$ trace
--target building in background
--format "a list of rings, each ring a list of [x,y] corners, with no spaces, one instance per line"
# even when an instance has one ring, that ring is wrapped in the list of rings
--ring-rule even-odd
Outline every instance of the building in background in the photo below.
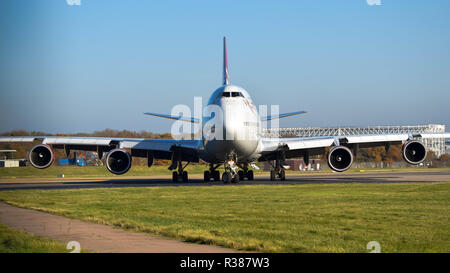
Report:
[[[27,159],[14,159],[14,153],[16,153],[16,150],[0,150],[0,167],[21,167],[26,166]]]
[[[289,170],[296,171],[316,171],[321,170],[321,164],[320,159],[311,159],[309,160],[309,164],[305,164],[305,162],[301,159],[289,159],[284,162],[289,166]],[[271,164],[274,164],[274,161],[265,161],[263,166],[263,170],[265,171],[269,171],[273,169]]]
[[[61,166],[86,166],[86,162],[84,158],[81,157],[82,153],[80,152],[74,152],[73,155],[74,155],[73,158],[61,158],[58,165]]]

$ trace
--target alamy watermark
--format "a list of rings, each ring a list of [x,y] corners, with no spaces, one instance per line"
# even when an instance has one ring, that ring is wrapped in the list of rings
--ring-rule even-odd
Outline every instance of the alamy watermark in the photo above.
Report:
[[[379,242],[375,241],[371,241],[367,243],[366,249],[371,251],[368,253],[381,253],[381,246]]]
[[[71,250],[73,250],[69,253],[80,253],[81,251],[81,244],[77,241],[71,241],[67,243],[66,248],[66,249]]]
[[[66,0],[67,5],[72,6],[80,6],[81,4],[81,0]]]
[[[375,6],[373,5],[380,6],[381,4],[381,0],[366,0],[367,4],[371,6]]]
[[[191,139],[192,137],[197,139],[202,138],[207,141],[212,140],[256,140],[264,128],[279,128],[279,105],[270,105],[270,114],[268,113],[269,109],[268,105],[259,105],[258,110],[248,98],[223,105],[210,104],[203,108],[202,97],[194,97],[194,107],[193,112],[188,105],[182,104],[175,105],[171,111],[171,115],[176,121],[172,124],[171,131],[173,139]],[[259,117],[265,117],[266,121],[261,121]]]

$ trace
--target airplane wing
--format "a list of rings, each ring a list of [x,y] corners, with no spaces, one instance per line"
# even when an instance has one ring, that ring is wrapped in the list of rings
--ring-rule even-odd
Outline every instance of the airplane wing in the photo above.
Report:
[[[270,153],[282,149],[291,151],[312,149],[319,148],[323,148],[335,145],[346,144],[350,144],[354,145],[357,144],[361,147],[371,147],[382,146],[388,143],[391,144],[398,144],[413,138],[415,139],[420,138],[424,139],[433,138],[450,138],[450,133],[418,133],[416,134],[400,134],[368,135],[328,136],[310,137],[288,138],[263,138],[262,143],[263,147],[261,152],[266,153]]]
[[[263,117],[262,116],[261,121],[266,121],[270,120],[283,118],[292,116],[301,114],[308,113],[305,111],[295,111],[297,112],[293,112],[276,115]]]
[[[416,134],[406,134],[362,135],[325,136],[317,137],[282,138],[263,138],[261,142],[262,146],[261,151],[261,157],[258,161],[275,160],[281,151],[285,158],[291,158],[324,154],[326,147],[344,146],[354,151],[354,153],[360,148],[366,148],[370,147],[383,146],[387,147],[392,144],[400,144],[415,140],[434,138],[450,138],[450,133],[418,133]],[[413,164],[415,162],[409,162]]]
[[[201,140],[185,140],[163,139],[118,138],[98,137],[69,137],[47,136],[8,136],[4,137],[0,137],[0,143],[29,142],[41,142],[41,144],[49,145],[54,149],[64,149],[67,155],[70,154],[70,150],[77,150],[98,152],[100,159],[104,153],[116,148],[131,149],[131,156],[143,157],[147,157],[150,151],[153,158],[160,159],[171,159],[173,153],[178,151],[184,162],[185,161],[198,162],[198,157],[197,152],[201,144]]]

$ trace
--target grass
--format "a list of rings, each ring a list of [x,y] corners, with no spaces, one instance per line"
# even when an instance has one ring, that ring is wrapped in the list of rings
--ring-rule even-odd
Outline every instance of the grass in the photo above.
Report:
[[[73,218],[109,225],[127,230],[139,231],[196,243],[217,245],[236,249],[267,252],[368,252],[365,247],[369,241],[379,241],[382,252],[450,252],[450,183],[410,183],[378,184],[330,184],[273,186],[262,186],[170,187],[97,189],[4,191],[0,192],[0,199],[17,206],[38,210]]]
[[[60,242],[51,239],[45,238],[31,234],[21,230],[14,230],[0,223],[0,253],[67,253],[70,251],[66,249],[66,245]]]
[[[11,178],[31,178],[35,177],[44,178],[55,178],[62,173],[66,178],[85,177],[112,177],[117,176],[108,171],[105,166],[89,166],[85,167],[67,166],[52,166],[43,170],[38,169],[28,166],[29,167],[11,168],[0,168],[0,179]],[[167,170],[168,166],[153,166],[149,168],[145,166],[132,166],[129,172],[128,172],[121,177],[132,176],[152,176],[163,175],[170,176],[172,171]],[[365,171],[383,172],[390,171],[400,172],[401,171],[450,171],[450,168],[424,168],[411,167],[407,168],[395,168],[373,169],[365,169]],[[206,165],[189,165],[186,170],[191,174],[203,174],[204,171],[208,169]],[[331,173],[330,169],[325,169],[322,171],[307,172],[289,171],[287,173],[299,173],[303,174],[322,173]],[[360,168],[352,168],[346,172],[360,172]],[[255,174],[267,174],[269,173],[261,170],[258,171],[254,170]],[[222,172],[223,168],[218,169]]]

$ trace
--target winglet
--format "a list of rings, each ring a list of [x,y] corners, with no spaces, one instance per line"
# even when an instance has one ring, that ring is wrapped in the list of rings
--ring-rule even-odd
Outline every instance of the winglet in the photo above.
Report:
[[[226,37],[224,37],[223,40],[223,85],[228,85],[229,83],[228,67],[227,56],[226,41]]]

